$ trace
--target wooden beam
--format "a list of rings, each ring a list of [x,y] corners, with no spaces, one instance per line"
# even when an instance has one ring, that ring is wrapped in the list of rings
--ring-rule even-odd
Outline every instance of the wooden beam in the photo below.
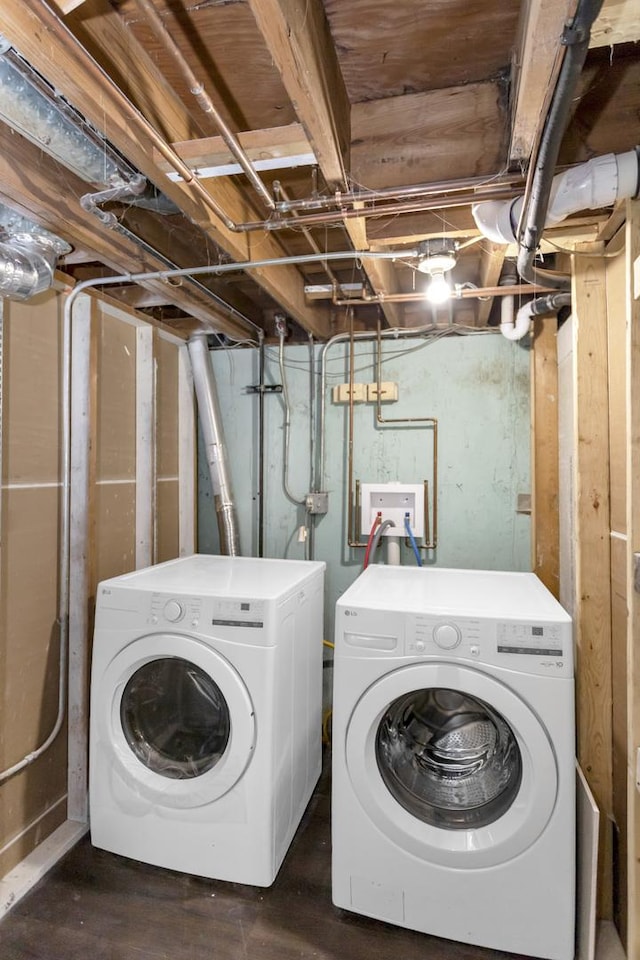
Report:
[[[398,280],[394,267],[390,261],[380,260],[369,260],[364,263],[365,271],[373,289],[376,294],[393,294],[399,292]],[[366,228],[366,222],[363,217],[345,221],[345,227],[355,249],[362,250],[369,249]],[[382,303],[381,307],[389,327],[403,326],[405,312],[402,305],[395,303]]]
[[[3,4],[3,36],[63,95],[139,170],[177,204],[187,217],[197,224],[235,260],[249,260],[254,253],[265,259],[276,259],[282,256],[282,247],[269,233],[251,239],[245,234],[232,231],[186,185],[169,181],[153,160],[153,150],[158,136],[148,122],[105,74],[43,0],[35,0],[27,6],[19,0],[6,0]],[[252,276],[280,304],[284,311],[305,329],[319,337],[326,337],[330,332],[329,315],[318,307],[310,307],[305,303],[303,278],[293,266],[269,266],[252,271]],[[253,218],[254,213],[235,184],[216,180],[215,198],[235,222]]]
[[[58,8],[63,14],[67,14],[83,4],[86,0],[53,0]]]
[[[503,85],[498,82],[485,82],[354,104],[352,110],[352,173],[354,180],[367,188],[410,185],[418,183],[496,174],[503,167],[506,148],[507,118]]]
[[[559,505],[558,500],[559,482],[558,427],[558,374],[556,345],[557,319],[554,315],[536,319],[531,355],[532,391],[532,552],[533,570],[555,597],[559,598]]]
[[[73,199],[86,187],[71,174],[65,174],[65,191],[53,192],[50,185],[59,179],[59,170],[47,163],[38,148],[16,136],[0,123],[0,200],[54,233],[58,234],[74,246],[93,251],[93,256],[111,267],[112,274],[162,270],[166,267],[164,261],[146,252],[132,240],[117,232],[101,229],[93,216],[83,210]],[[179,286],[165,284],[160,281],[150,281],[144,285],[147,289],[158,291],[166,302],[172,303],[200,322],[205,330],[217,330],[232,337],[247,337],[247,328],[224,314],[221,307],[213,306],[201,295],[191,291],[186,283]]]
[[[424,212],[392,217],[388,215],[377,217],[368,217],[367,222],[367,236],[372,249],[416,243],[428,239],[443,237],[462,239],[480,235],[472,215],[470,207],[455,207],[455,208]]]
[[[633,42],[640,39],[640,11],[637,0],[606,0],[596,21],[591,31],[590,47],[608,46],[628,42]]]
[[[598,915],[604,919],[611,919],[613,874],[612,855],[612,750],[611,623],[608,391],[605,273],[605,259],[575,256],[573,260],[572,304],[575,327],[574,336],[576,444],[573,464],[575,497],[575,605],[574,616],[577,656],[577,694],[578,758],[601,812],[598,869]],[[602,244],[583,244],[579,251],[592,254],[602,252]]]
[[[482,288],[497,286],[499,281],[505,259],[506,247],[484,239],[481,246],[481,255],[479,285]],[[476,322],[479,327],[487,324],[493,303],[493,299],[478,301]]]
[[[95,259],[101,260],[112,268],[112,273],[125,273],[158,270],[166,268],[163,261],[150,255],[132,240],[117,232],[101,229],[93,216],[83,210],[75,200],[86,190],[86,186],[69,172],[64,173],[65,191],[53,191],[50,185],[60,179],[60,169],[50,162],[36,146],[14,134],[0,122],[0,200],[85,251],[92,251]],[[246,337],[246,327],[223,315],[222,310],[211,306],[201,295],[189,291],[188,285],[167,285],[158,281],[145,284],[148,289],[160,291],[161,296],[201,322],[205,329],[216,329],[233,337]]]
[[[582,73],[578,95],[575,99],[573,114],[564,136],[559,158],[559,165],[582,163],[596,156],[608,153],[619,153],[632,150],[640,139],[640,118],[638,114],[638,91],[640,87],[640,59],[636,49],[630,54],[626,51],[615,52],[611,61],[588,63]]]
[[[85,0],[80,11],[66,18],[65,22],[93,58],[100,64],[128,98],[168,141],[183,140],[201,136],[208,131],[200,116],[195,116],[182,101],[157,64],[136,38],[131,27],[115,10],[110,0]]]
[[[305,130],[324,176],[330,186],[344,187],[349,166],[350,122],[350,106],[322,0],[307,0],[303,5],[295,0],[249,0],[249,4],[299,119]]]
[[[518,48],[512,70],[512,85],[515,91],[511,136],[509,155],[512,160],[528,161],[546,114],[550,88],[554,85],[563,49],[560,42],[564,24],[575,12],[576,0],[525,0],[521,8]]]
[[[626,247],[627,283],[626,308],[627,332],[627,509],[627,599],[629,607],[627,626],[627,702],[628,706],[627,753],[628,866],[627,952],[628,958],[640,956],[640,794],[636,785],[636,757],[640,742],[640,655],[638,649],[638,638],[640,634],[640,595],[634,575],[636,559],[640,553],[640,201],[627,201]]]
[[[281,159],[285,161],[293,157],[311,154],[311,147],[301,125],[296,123],[284,126],[253,131],[242,132],[236,135],[238,140],[252,162],[268,161]],[[171,144],[181,158],[193,169],[227,165],[236,162],[221,136],[177,142]],[[154,159],[159,169],[170,173],[173,169],[158,151],[154,149]]]
[[[312,145],[324,178],[330,186],[340,188],[346,185],[349,160],[350,126],[350,106],[324,10],[319,0],[311,0],[302,7],[291,0],[248,0],[273,58],[281,74],[284,85]],[[398,289],[395,271],[390,263],[367,261],[364,268],[375,294],[395,293]],[[346,230],[355,249],[368,250],[365,220],[345,221]],[[390,326],[402,326],[404,310],[398,304],[385,304],[382,309]]]

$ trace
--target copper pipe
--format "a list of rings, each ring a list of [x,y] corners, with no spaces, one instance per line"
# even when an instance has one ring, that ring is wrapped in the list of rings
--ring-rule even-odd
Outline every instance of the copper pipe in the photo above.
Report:
[[[347,528],[348,546],[362,548],[367,546],[366,542],[360,542],[355,525],[357,521],[357,511],[354,519],[353,492],[353,457],[354,435],[354,402],[353,398],[354,386],[355,362],[354,354],[355,348],[355,343],[353,321],[353,311],[349,315],[349,399],[348,422],[348,478],[347,483],[349,494],[348,505]],[[359,483],[358,481],[356,495],[359,502]]]
[[[332,284],[333,288],[334,296],[341,287],[340,282],[326,260],[320,261],[324,269]],[[323,253],[309,229],[305,226],[301,226],[301,231],[307,240],[313,251],[319,255]],[[285,201],[289,202],[289,198],[285,189],[279,181],[274,181],[274,189],[278,190],[281,196],[285,198]],[[293,216],[297,219],[300,215],[293,210]]]
[[[146,16],[156,36],[164,45],[182,74],[198,104],[206,115],[211,118],[225,143],[242,168],[254,188],[268,209],[272,210],[276,207],[271,196],[239,142],[220,114],[201,82],[196,77],[154,6],[150,0],[137,0],[138,5]]]
[[[273,231],[297,227],[303,224],[308,226],[332,223],[350,219],[378,217],[421,212],[436,209],[445,209],[461,206],[467,206],[483,200],[504,200],[513,199],[520,195],[520,191],[514,187],[480,192],[475,191],[456,195],[427,197],[421,201],[391,204],[381,207],[362,208],[302,215],[295,220],[276,217],[262,221],[246,222],[238,226],[239,232],[249,232],[261,230]]]
[[[517,284],[506,286],[462,289],[459,293],[453,290],[451,300],[473,298],[494,297],[510,295],[530,295],[551,292],[556,292],[555,289],[533,284]],[[381,294],[358,298],[332,299],[333,305],[337,306],[362,305],[378,303],[409,302],[418,302],[426,300],[426,293],[412,292],[385,295]]]
[[[314,196],[310,198],[291,201],[287,199],[283,202],[276,202],[276,210],[280,213],[299,211],[319,210],[380,200],[399,200],[418,196],[441,195],[457,191],[466,191],[484,187],[503,187],[509,184],[521,188],[523,177],[519,174],[509,174],[489,179],[485,177],[471,177],[448,181],[436,181],[402,187],[394,187],[355,191],[347,193],[338,190],[329,196],[320,197]]]

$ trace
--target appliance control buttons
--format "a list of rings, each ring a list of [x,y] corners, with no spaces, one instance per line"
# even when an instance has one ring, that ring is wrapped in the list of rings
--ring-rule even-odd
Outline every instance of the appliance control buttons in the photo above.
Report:
[[[473,656],[479,656],[480,652],[480,646],[477,644],[472,644],[469,649],[470,649],[470,654]]]
[[[461,641],[461,635],[459,629],[452,624],[444,623],[436,626],[433,631],[433,638],[437,646],[443,649],[452,649],[458,646]]]
[[[185,611],[183,605],[176,600],[170,600],[165,603],[163,610],[164,617],[170,622],[175,623],[182,619]]]
[[[425,642],[422,640],[416,640],[415,644],[415,648],[417,652],[423,652],[425,649]]]

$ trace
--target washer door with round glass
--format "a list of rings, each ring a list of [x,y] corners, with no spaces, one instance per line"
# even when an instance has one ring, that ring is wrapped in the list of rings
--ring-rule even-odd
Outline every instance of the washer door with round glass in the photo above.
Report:
[[[253,706],[244,682],[232,665],[221,655],[195,638],[179,635],[162,634],[140,638],[120,652],[104,673],[98,702],[104,706],[100,719],[101,737],[110,742],[119,775],[146,796],[172,807],[196,807],[216,800],[230,790],[242,775],[252,757],[255,741],[255,720]]]
[[[404,667],[381,678],[364,693],[355,707],[346,733],[346,760],[352,786],[367,814],[386,835],[409,853],[446,866],[485,867],[507,861],[527,849],[543,831],[554,809],[558,783],[555,755],[546,732],[536,715],[514,691],[493,677],[465,666],[429,663]]]

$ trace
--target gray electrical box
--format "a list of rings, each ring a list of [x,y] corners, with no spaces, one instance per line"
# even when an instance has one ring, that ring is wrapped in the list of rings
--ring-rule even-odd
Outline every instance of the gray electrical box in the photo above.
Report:
[[[307,493],[305,503],[306,509],[308,513],[316,515],[321,514],[326,514],[328,511],[328,492]]]

